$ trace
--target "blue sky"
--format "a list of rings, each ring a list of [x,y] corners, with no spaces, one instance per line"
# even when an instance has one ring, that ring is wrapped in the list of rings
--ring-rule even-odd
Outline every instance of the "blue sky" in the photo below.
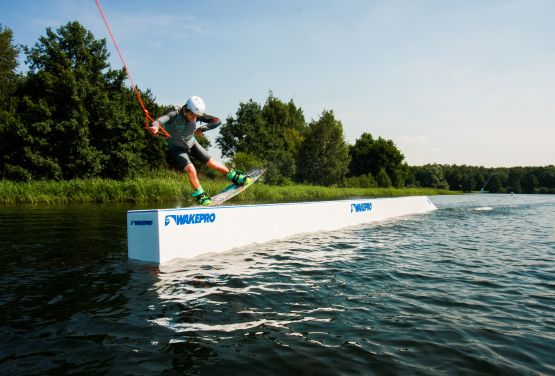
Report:
[[[332,109],[343,125],[347,141],[353,143],[363,132],[393,140],[411,165],[430,163],[449,163],[488,166],[545,165],[555,163],[555,0],[462,1],[394,0],[390,1],[350,0],[291,1],[287,0],[124,1],[102,0],[102,5],[135,81],[142,88],[150,88],[161,104],[182,104],[189,95],[200,95],[206,100],[208,113],[224,118],[235,113],[240,103],[251,99],[263,104],[270,90],[283,101],[291,99],[304,110],[306,120],[317,119],[323,110]],[[94,0],[38,0],[14,1],[0,0],[0,23],[12,29],[16,44],[33,45],[48,27],[56,28],[72,20],[78,20],[98,38],[109,38]],[[112,44],[108,39],[112,67],[122,67]],[[212,131],[209,138],[214,141],[217,131]]]

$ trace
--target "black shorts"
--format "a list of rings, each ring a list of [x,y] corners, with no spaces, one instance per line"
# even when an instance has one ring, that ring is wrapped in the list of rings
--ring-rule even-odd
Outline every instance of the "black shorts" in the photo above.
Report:
[[[171,154],[176,161],[180,170],[184,169],[188,164],[192,164],[189,155],[191,155],[198,159],[203,163],[208,162],[211,158],[207,151],[196,141],[191,148],[181,147],[171,147],[169,150]]]

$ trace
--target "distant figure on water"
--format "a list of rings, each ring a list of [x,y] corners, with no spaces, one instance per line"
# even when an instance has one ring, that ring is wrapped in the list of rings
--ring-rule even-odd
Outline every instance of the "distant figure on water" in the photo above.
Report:
[[[208,205],[212,203],[210,198],[204,191],[199,181],[195,167],[191,161],[190,154],[204,163],[210,168],[225,174],[230,181],[237,185],[243,185],[248,183],[250,178],[238,170],[230,169],[213,159],[208,153],[197,141],[195,137],[208,130],[213,129],[221,125],[220,119],[205,113],[205,104],[202,98],[195,96],[191,96],[183,107],[174,106],[173,110],[152,122],[148,129],[150,134],[155,135],[159,132],[161,124],[171,136],[168,140],[168,145],[170,153],[176,161],[180,170],[184,170],[194,191],[191,195],[199,205]],[[197,128],[197,122],[205,123]]]

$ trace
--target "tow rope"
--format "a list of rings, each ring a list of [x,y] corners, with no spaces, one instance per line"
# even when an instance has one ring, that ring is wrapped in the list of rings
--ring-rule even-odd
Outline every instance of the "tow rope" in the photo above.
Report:
[[[156,121],[150,115],[143,102],[140,94],[134,82],[130,71],[125,61],[117,43],[113,34],[110,27],[104,12],[99,2],[99,0],[95,0],[98,8],[100,12],[109,34],[114,44],[116,50],[124,67],[135,94],[141,106],[145,116],[145,125],[144,130],[148,129],[150,122]],[[171,137],[167,131],[165,130],[159,121],[159,129],[165,137],[169,138]]]

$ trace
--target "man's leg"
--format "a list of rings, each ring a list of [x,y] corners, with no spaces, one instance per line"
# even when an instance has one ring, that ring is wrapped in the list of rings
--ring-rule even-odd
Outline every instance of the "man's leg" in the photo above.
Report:
[[[244,174],[239,171],[229,169],[223,165],[217,162],[211,157],[206,163],[208,167],[218,171],[226,175],[226,177],[234,183],[234,184],[239,185],[247,184],[250,182],[250,178]]]
[[[200,184],[195,167],[192,163],[190,163],[185,166],[184,171],[187,173],[189,181],[191,185],[195,190],[199,189],[201,185]]]
[[[220,163],[216,162],[213,158],[210,158],[206,163],[206,165],[210,168],[220,172],[227,175],[230,171],[229,169]]]
[[[198,204],[203,205],[210,205],[212,202],[206,194],[200,184],[195,167],[191,162],[185,166],[184,170],[187,174],[191,185],[195,190],[191,195],[197,202]]]

